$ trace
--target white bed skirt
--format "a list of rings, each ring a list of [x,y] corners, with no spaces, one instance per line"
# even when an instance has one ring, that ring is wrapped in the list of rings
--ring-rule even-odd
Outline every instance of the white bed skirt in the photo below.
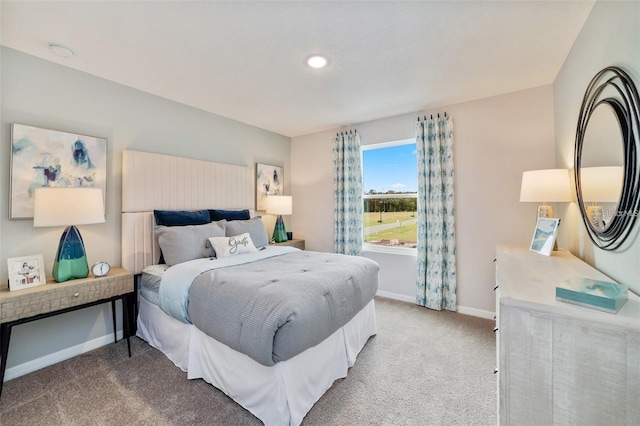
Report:
[[[217,341],[203,333],[193,325],[183,323],[167,315],[155,305],[141,297],[137,335],[162,352],[177,366],[186,372],[189,379],[201,378],[222,391],[257,417],[267,425],[299,425],[309,410],[331,386],[336,379],[346,377],[348,368],[354,365],[357,356],[371,336],[376,334],[375,306],[373,300],[348,323],[319,344],[286,361],[267,367]]]

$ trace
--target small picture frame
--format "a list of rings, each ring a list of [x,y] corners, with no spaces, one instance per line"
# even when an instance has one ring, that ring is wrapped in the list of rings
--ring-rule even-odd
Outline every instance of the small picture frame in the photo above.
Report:
[[[537,220],[536,226],[529,250],[548,256],[552,253],[555,243],[560,219],[556,218],[545,218],[539,217]]]
[[[40,254],[38,255],[34,255],[11,258],[8,259],[9,291],[21,290],[27,288],[46,284],[46,274],[44,268],[43,256]]]

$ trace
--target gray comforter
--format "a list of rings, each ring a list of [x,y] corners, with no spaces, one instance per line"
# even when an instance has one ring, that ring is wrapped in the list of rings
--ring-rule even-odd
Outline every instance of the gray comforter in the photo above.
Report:
[[[372,300],[377,290],[379,266],[368,258],[304,251],[297,251],[251,263],[209,271],[197,276],[190,288],[188,311],[191,321],[201,330],[215,339],[267,366],[289,359],[308,348],[315,346],[349,321]]]

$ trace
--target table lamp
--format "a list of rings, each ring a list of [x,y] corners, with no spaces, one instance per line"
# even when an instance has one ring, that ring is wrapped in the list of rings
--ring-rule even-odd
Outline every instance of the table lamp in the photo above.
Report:
[[[567,169],[545,169],[541,170],[524,171],[522,177],[520,199],[521,202],[542,202],[543,204],[538,206],[538,217],[549,218],[554,217],[553,207],[547,204],[549,202],[568,202],[572,201],[571,194],[569,172]]]
[[[89,269],[84,244],[80,233],[75,225],[105,223],[104,208],[104,202],[101,188],[56,188],[44,187],[35,189],[34,200],[34,227],[67,226],[62,234],[55,258],[53,269],[53,278],[58,282],[62,282],[72,279],[88,277]]]
[[[581,190],[583,201],[593,203],[585,207],[589,221],[598,230],[604,230],[606,227],[606,221],[603,206],[597,203],[619,203],[621,194],[623,181],[623,170],[621,166],[609,166],[605,167],[584,167],[580,169]]]
[[[272,238],[276,242],[282,242],[287,241],[287,236],[285,226],[282,215],[292,215],[292,196],[279,196],[271,195],[267,197],[267,204],[266,213],[269,214],[278,215],[276,221]]]

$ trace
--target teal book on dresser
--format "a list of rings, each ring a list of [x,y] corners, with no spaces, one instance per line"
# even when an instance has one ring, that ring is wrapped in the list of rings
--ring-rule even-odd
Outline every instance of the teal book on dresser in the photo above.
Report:
[[[571,303],[615,314],[619,311],[628,299],[628,285],[579,277],[574,277],[564,282],[556,287],[556,299],[560,301]]]

